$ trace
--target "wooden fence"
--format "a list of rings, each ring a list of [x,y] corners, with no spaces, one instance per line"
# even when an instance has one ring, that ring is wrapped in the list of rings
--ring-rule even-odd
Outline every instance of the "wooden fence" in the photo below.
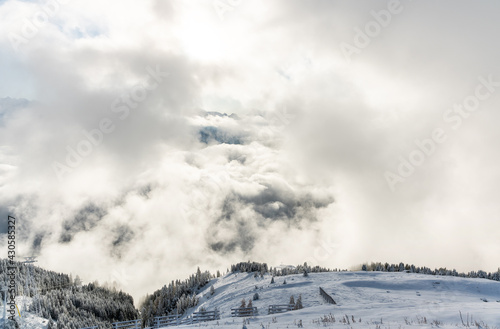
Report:
[[[204,322],[208,321],[219,320],[220,318],[220,312],[217,310],[213,311],[204,311],[194,312],[192,316],[193,322]]]
[[[289,311],[294,310],[295,306],[294,304],[284,304],[280,305],[269,305],[268,310],[268,314],[272,314],[288,312]]]
[[[154,328],[160,328],[169,326],[174,325],[180,325],[180,316],[176,314],[174,315],[162,316],[154,318]]]
[[[141,324],[141,320],[139,319],[135,320],[119,322],[112,323],[113,329],[141,329],[142,325]]]
[[[336,304],[336,303],[332,297],[328,294],[320,287],[319,286],[319,291],[321,296],[329,303],[332,304]]]
[[[220,312],[217,310],[213,311],[206,311],[194,312],[191,317],[183,318],[182,320],[180,315],[172,315],[156,317],[154,319],[154,328],[161,328],[171,326],[173,325],[190,324],[208,321],[219,320],[220,318]]]
[[[245,317],[254,316],[258,315],[258,312],[257,307],[247,307],[243,308],[235,308],[231,309],[231,316],[234,317]]]

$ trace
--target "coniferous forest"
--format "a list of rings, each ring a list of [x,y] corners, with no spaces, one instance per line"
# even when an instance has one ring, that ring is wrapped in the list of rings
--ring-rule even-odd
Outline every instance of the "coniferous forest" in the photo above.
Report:
[[[123,292],[101,287],[96,283],[81,285],[78,276],[75,280],[69,275],[46,270],[36,266],[30,266],[29,285],[28,283],[29,296],[33,298],[29,311],[50,320],[48,329],[71,329],[99,325],[106,328],[111,328],[111,322],[137,319],[140,315],[133,305],[133,297]],[[25,291],[28,270],[25,264],[16,261],[16,268],[17,296],[25,295]],[[7,260],[3,259],[0,262],[0,278],[3,282],[7,282]]]
[[[199,290],[209,282],[212,276],[208,271],[203,272],[198,268],[197,272],[184,281],[177,280],[165,285],[160,289],[155,291],[151,295],[147,295],[140,308],[143,322],[143,326],[152,325],[155,316],[162,316],[172,314],[183,314],[187,308],[195,306],[198,304],[198,299],[196,296]]]

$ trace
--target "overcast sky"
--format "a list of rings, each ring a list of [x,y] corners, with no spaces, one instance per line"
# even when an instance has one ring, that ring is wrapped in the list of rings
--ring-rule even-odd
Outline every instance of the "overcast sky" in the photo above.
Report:
[[[162,0],[126,1],[62,0],[34,1],[0,0],[0,214],[4,224],[9,213],[17,218],[18,256],[37,255],[41,267],[80,275],[84,281],[114,282],[138,298],[174,279],[185,277],[197,269],[224,269],[236,261],[255,260],[273,265],[302,263],[345,268],[372,261],[413,263],[422,266],[497,271],[500,251],[499,119],[500,89],[499,4],[494,1],[436,1],[208,0],[204,1]]]

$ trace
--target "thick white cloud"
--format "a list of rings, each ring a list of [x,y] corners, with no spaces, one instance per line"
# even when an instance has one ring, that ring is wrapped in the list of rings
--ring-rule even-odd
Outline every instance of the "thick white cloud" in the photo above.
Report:
[[[39,253],[41,266],[80,274],[85,280],[116,281],[137,297],[201,266],[216,270],[236,261],[253,259],[273,264],[307,262],[334,267],[348,267],[366,261],[412,262],[427,266],[446,266],[464,270],[497,268],[499,223],[498,188],[497,108],[499,104],[498,86],[489,87],[490,96],[456,126],[458,114],[446,112],[473,96],[482,79],[500,80],[497,63],[499,48],[495,43],[498,5],[492,3],[389,1],[243,1],[215,9],[213,1],[106,1],[25,2],[9,0],[0,5],[0,141],[0,214],[14,213],[19,219],[20,254]],[[388,171],[399,175],[398,166],[418,150],[415,142],[432,138],[434,129],[441,129],[448,138],[392,190],[383,175]],[[347,59],[341,45],[367,42]],[[50,20],[40,24],[44,12]],[[53,170],[57,162],[60,177]],[[358,28],[369,36],[359,36]]]

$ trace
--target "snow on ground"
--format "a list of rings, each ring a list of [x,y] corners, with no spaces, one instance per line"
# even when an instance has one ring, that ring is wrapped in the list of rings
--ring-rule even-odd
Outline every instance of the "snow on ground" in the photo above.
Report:
[[[31,329],[45,329],[47,328],[48,320],[31,313],[26,313],[23,319],[23,324],[25,327],[22,328]]]
[[[47,329],[48,320],[38,316],[32,313],[24,311],[24,304],[30,305],[32,301],[32,298],[18,296],[15,300],[20,312],[20,315],[16,309],[15,317],[19,324],[22,324],[22,329]],[[3,305],[1,305],[2,315],[3,317]],[[11,314],[7,313],[7,314],[8,317]],[[0,322],[3,325],[2,319]],[[18,316],[21,315],[21,317]]]
[[[275,283],[271,284],[271,275],[266,275],[262,278],[246,273],[233,273],[211,281],[200,294],[200,305],[190,310],[189,314],[203,307],[207,310],[220,309],[222,320],[182,327],[242,328],[244,318],[232,318],[230,308],[238,308],[243,298],[248,302],[257,291],[260,299],[252,302],[259,309],[259,316],[252,318],[246,327],[272,329],[297,327],[301,319],[304,328],[347,326],[351,328],[396,329],[408,328],[463,327],[459,312],[463,314],[463,320],[472,327],[476,320],[484,328],[500,328],[500,282],[483,279],[474,279],[406,273],[360,272],[332,272],[328,273],[310,273],[308,277],[301,275],[293,275],[282,277],[275,277]],[[301,294],[304,309],[275,315],[267,315],[267,307],[272,304],[288,304],[291,294],[297,299]],[[337,305],[327,304],[318,293],[320,286],[333,297]],[[342,324],[342,319],[348,316],[350,324]],[[212,284],[216,290],[212,297],[209,291]],[[331,321],[320,322],[327,315]],[[282,283],[286,279],[287,284]]]
[[[257,292],[260,300],[252,301],[259,311],[259,315],[251,319],[245,325],[247,329],[266,329],[297,328],[300,320],[305,328],[334,327],[346,327],[350,329],[389,329],[452,328],[463,327],[458,311],[462,312],[464,322],[469,321],[470,327],[475,327],[475,320],[485,329],[500,329],[500,282],[482,279],[473,279],[405,273],[361,272],[331,272],[329,273],[310,273],[308,277],[301,275],[291,275],[283,277],[275,277],[275,283],[271,284],[271,275],[266,275],[262,278],[246,273],[233,273],[211,281],[199,294],[200,302],[198,306],[189,310],[186,317],[203,307],[207,310],[219,309],[221,313],[221,320],[191,325],[185,325],[180,327],[198,327],[230,329],[243,327],[243,318],[231,318],[231,308],[239,307],[242,299],[250,300]],[[272,304],[288,304],[291,294],[297,299],[301,294],[304,309],[274,315],[267,315],[268,306]],[[22,315],[27,324],[27,329],[47,329],[47,320],[30,313]],[[319,294],[320,286],[333,297],[337,305],[327,304]],[[213,284],[216,293],[210,296],[210,288]],[[348,318],[350,323],[342,323],[343,318]],[[17,303],[22,308],[23,301],[19,299]],[[322,322],[326,315],[328,321]]]

